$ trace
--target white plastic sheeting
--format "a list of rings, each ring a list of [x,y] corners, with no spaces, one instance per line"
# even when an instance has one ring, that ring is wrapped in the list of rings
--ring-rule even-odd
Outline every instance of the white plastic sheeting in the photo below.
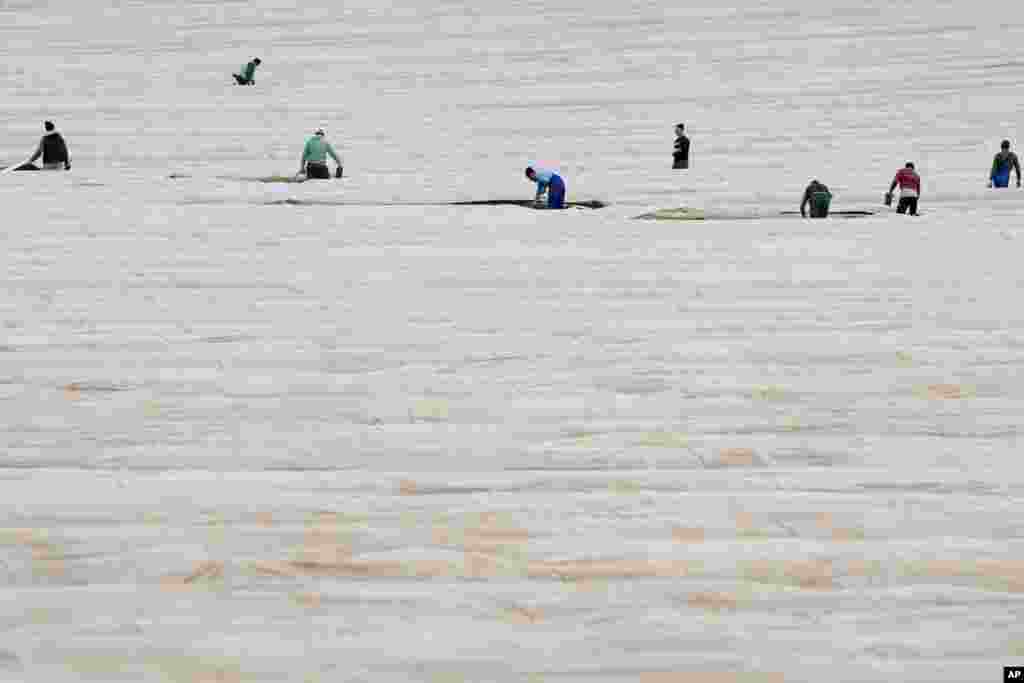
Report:
[[[0,298],[0,679],[31,681],[812,681],[984,681],[1024,658],[1020,433],[1024,315],[1018,303],[1024,194],[984,190],[989,162],[1003,137],[1017,140],[1023,26],[998,3],[788,3],[737,8],[670,3],[490,2],[464,4],[204,2],[4,3],[0,10],[0,157],[20,160],[52,118],[68,139],[72,173],[10,173],[0,184],[3,294]],[[316,201],[406,202],[531,196],[521,170],[530,159],[560,168],[572,199],[611,200],[602,211],[533,212],[513,207],[330,206]],[[793,210],[813,176],[834,190],[833,209],[878,209],[880,215],[856,220],[631,221],[640,212],[682,205],[735,214]],[[345,180],[281,186],[227,179],[292,173],[306,136],[321,125],[347,160]],[[893,173],[912,159],[924,183],[920,218],[896,217],[880,205]],[[671,172],[672,130],[683,120],[693,140],[691,170]],[[232,87],[230,70],[254,55],[263,59],[256,87]]]

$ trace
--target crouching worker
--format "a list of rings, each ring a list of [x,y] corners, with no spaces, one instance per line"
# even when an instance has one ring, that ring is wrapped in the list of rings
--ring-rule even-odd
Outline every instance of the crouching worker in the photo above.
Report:
[[[809,204],[811,218],[824,218],[828,216],[830,204],[832,196],[829,190],[826,186],[815,179],[809,184],[805,190],[800,207],[801,216],[807,217],[806,209]]]
[[[326,140],[323,128],[316,130],[315,134],[305,143],[301,160],[299,174],[304,174],[311,179],[330,179],[330,175],[327,163],[328,154],[337,164],[335,178],[342,178],[342,163],[331,144]]]
[[[261,60],[259,58],[255,58],[250,61],[241,69],[241,73],[236,74],[232,74],[236,81],[237,85],[254,85],[254,75],[257,66],[261,64]]]
[[[918,202],[921,192],[921,180],[912,162],[907,162],[904,168],[900,169],[894,178],[886,195],[886,206],[891,204],[894,191],[898,185],[900,189],[900,197],[897,207],[897,213],[917,216]]]
[[[1003,140],[1001,144],[1001,151],[995,155],[990,171],[990,176],[989,187],[1001,188],[1005,188],[1009,187],[1011,169],[1016,173],[1016,184],[1018,188],[1021,187],[1021,169],[1019,160],[1016,154],[1010,150],[1010,144],[1009,140]]]
[[[525,170],[526,177],[537,184],[537,189],[534,202],[540,204],[546,191],[547,195],[547,209],[564,209],[566,187],[562,178],[554,171],[543,169],[535,169],[529,165]]]
[[[42,169],[47,170],[70,170],[70,159],[65,141],[61,134],[55,130],[54,124],[50,121],[44,121],[44,128],[46,132],[42,137],[34,154],[19,170],[35,170],[34,163],[37,159],[42,159]]]

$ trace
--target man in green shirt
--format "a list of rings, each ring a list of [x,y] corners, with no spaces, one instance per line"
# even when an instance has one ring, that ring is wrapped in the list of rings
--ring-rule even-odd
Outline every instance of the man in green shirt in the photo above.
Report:
[[[312,137],[306,141],[300,163],[299,175],[304,173],[310,179],[329,179],[330,175],[326,161],[328,155],[337,163],[335,178],[342,178],[342,163],[331,144],[326,140],[324,129],[318,129]]]
[[[809,184],[805,190],[800,207],[801,215],[807,217],[806,207],[810,204],[810,216],[813,218],[824,218],[828,216],[830,203],[832,196],[827,186],[815,179]]]
[[[241,68],[241,74],[232,74],[238,85],[253,85],[256,67],[261,64],[261,60],[258,58],[254,58]]]

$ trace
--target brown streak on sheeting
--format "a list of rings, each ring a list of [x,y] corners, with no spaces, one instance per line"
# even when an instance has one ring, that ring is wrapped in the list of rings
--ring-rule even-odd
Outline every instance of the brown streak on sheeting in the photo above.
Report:
[[[194,571],[183,579],[183,583],[193,583],[197,581],[201,578],[214,579],[218,579],[223,576],[224,568],[223,564],[219,562],[209,561],[200,564]]]
[[[308,608],[319,608],[322,603],[322,595],[318,593],[301,593],[293,596],[294,601],[301,606]]]
[[[499,573],[501,566],[497,559],[490,555],[481,553],[466,552],[464,555],[464,567],[465,575],[471,578],[484,578],[496,576]]]
[[[672,537],[675,541],[683,543],[701,543],[705,541],[705,529],[697,527],[674,527],[672,530]]]
[[[252,565],[253,570],[263,574],[286,577],[307,575],[320,576],[350,576],[392,578],[435,578],[447,576],[486,578],[498,574],[501,564],[496,559],[484,554],[466,553],[462,565],[442,560],[414,560],[405,562],[366,560],[350,560],[327,562],[306,560],[259,562]],[[648,578],[675,578],[689,576],[695,567],[684,561],[656,560],[571,560],[554,562],[526,562],[522,570],[528,578],[570,580]]]
[[[454,567],[448,562],[432,560],[421,560],[405,562],[387,561],[360,561],[356,560],[329,562],[301,560],[293,561],[260,562],[252,566],[259,573],[290,577],[306,575],[321,576],[349,576],[391,578],[409,577],[420,578],[432,578],[454,574]]]
[[[527,575],[531,578],[548,578],[555,577],[565,579],[625,578],[675,578],[688,576],[693,568],[689,562],[672,560],[570,560],[554,562],[532,562],[527,565]]]
[[[725,593],[705,592],[693,593],[687,598],[687,602],[690,607],[718,611],[728,609],[732,610],[737,608],[739,603],[738,599],[734,596]]]
[[[748,512],[738,512],[735,516],[736,525],[738,530],[742,532],[749,532],[755,529],[755,523],[754,516]]]
[[[722,450],[719,454],[719,462],[724,465],[733,466],[752,466],[756,464],[757,460],[756,455],[754,450],[750,448],[729,448]]]
[[[543,614],[540,609],[518,606],[507,609],[508,614],[512,617],[514,621],[521,623],[528,623],[532,624],[537,622],[543,618]]]
[[[223,563],[214,561],[208,561],[199,564],[191,573],[184,575],[172,575],[166,576],[161,579],[161,583],[167,588],[171,588],[197,584],[203,579],[211,581],[223,578],[224,571],[224,567]]]
[[[746,573],[748,577],[756,581],[767,583],[781,583],[794,584],[805,589],[825,590],[834,588],[834,575],[832,562],[824,560],[782,562],[774,561],[756,561],[748,563]]]
[[[925,562],[919,565],[923,574],[930,576],[952,578],[970,578],[993,579],[1003,582],[1008,592],[1024,592],[1024,561],[1002,560],[985,560],[976,562],[953,560],[934,560]]]
[[[444,546],[457,546],[467,551],[486,553],[499,551],[510,545],[519,545],[529,541],[530,535],[527,530],[511,527],[483,526],[464,530],[435,527],[432,534],[434,543]]]
[[[842,527],[832,529],[832,540],[838,542],[843,542],[860,541],[864,540],[864,534],[860,529],[848,528],[840,528]]]
[[[927,387],[927,393],[929,397],[937,399],[958,399],[965,398],[967,393],[963,388],[958,385],[948,384],[935,384]]]

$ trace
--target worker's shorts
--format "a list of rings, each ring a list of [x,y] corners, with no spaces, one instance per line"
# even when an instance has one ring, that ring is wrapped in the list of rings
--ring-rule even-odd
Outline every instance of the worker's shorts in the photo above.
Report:
[[[897,208],[897,212],[901,214],[909,213],[909,215],[917,215],[918,197],[909,197],[905,196],[900,198]]]
[[[552,209],[561,209],[565,208],[565,198],[566,188],[563,180],[558,174],[553,174],[548,189],[548,199],[547,208]]]
[[[306,174],[308,179],[330,179],[330,173],[327,165],[313,162],[308,162],[306,166]]]

